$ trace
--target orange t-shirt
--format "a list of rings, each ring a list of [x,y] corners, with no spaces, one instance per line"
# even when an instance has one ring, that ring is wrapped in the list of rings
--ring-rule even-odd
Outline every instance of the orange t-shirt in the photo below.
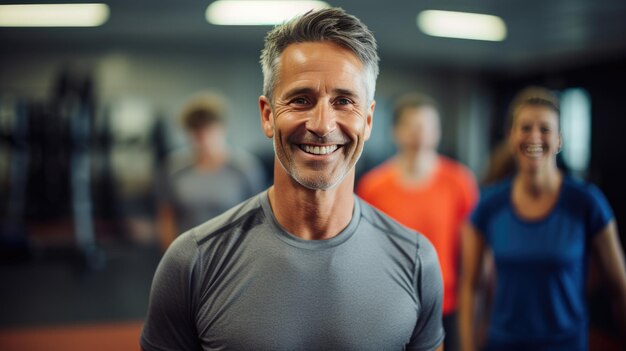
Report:
[[[444,296],[443,311],[444,315],[456,311],[457,301],[457,286],[459,251],[459,234],[462,223],[474,208],[478,197],[478,189],[473,175],[464,165],[443,156],[439,156],[436,168],[431,177],[423,183],[412,188],[402,183],[401,176],[392,161],[387,161],[360,177],[356,190],[357,194],[363,199],[406,226],[420,232],[432,242],[439,256],[444,284]]]

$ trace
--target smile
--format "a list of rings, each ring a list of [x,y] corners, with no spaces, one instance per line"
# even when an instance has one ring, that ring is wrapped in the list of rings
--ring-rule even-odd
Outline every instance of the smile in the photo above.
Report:
[[[307,153],[317,155],[324,155],[329,154],[335,151],[339,148],[338,145],[316,146],[302,144],[298,146],[300,147],[300,149]]]
[[[533,144],[531,145],[527,145],[523,150],[526,155],[530,157],[540,157],[544,152],[544,148],[542,145],[538,144]]]
[[[531,153],[539,153],[543,152],[543,147],[540,145],[530,145],[526,148],[526,152]]]

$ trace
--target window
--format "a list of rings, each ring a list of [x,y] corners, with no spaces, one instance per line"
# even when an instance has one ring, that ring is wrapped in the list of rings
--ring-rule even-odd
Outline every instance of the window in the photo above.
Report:
[[[585,89],[579,88],[570,88],[565,90],[561,94],[561,125],[563,141],[562,146],[562,155],[565,162],[575,176],[585,178],[590,158],[591,140],[591,105],[589,95]]]

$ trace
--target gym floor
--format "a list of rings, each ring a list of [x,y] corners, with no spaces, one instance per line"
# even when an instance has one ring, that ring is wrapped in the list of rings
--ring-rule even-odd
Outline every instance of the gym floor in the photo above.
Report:
[[[80,257],[63,246],[54,248],[48,247],[7,260],[6,255],[0,264],[0,312],[0,350],[10,351],[63,350],[139,350],[138,340],[147,308],[150,284],[161,254],[157,248],[144,245],[112,241],[99,246],[104,256],[104,264],[95,269],[86,267]]]

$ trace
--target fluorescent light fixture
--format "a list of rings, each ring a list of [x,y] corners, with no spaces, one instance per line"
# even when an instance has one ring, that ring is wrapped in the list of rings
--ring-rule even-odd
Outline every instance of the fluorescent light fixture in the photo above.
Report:
[[[102,25],[108,20],[109,14],[109,9],[108,5],[100,3],[87,3],[77,4],[34,4],[12,5],[0,5],[0,27],[93,27]]]
[[[431,10],[425,10],[418,14],[417,19],[417,25],[421,31],[428,35],[442,37],[492,41],[501,41],[506,38],[507,30],[504,21],[499,17],[490,15],[471,13],[447,11]]]
[[[251,0],[218,0],[208,5],[205,15],[207,21],[212,24],[221,25],[272,25],[279,24],[297,15],[303,14],[310,10],[315,9],[326,8],[330,6],[322,1],[303,1],[277,0],[269,1],[261,0],[257,1]]]

